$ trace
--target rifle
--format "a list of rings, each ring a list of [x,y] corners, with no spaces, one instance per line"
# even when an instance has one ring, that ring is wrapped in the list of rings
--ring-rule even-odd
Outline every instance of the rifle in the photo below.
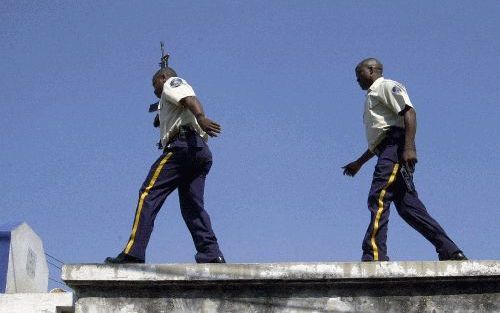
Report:
[[[168,68],[168,60],[170,56],[167,52],[165,55],[164,46],[164,42],[162,41],[160,42],[161,50],[161,58],[159,64],[160,68]],[[159,101],[156,102],[151,104],[150,103],[148,112],[150,113],[158,111],[158,109]],[[156,118],[154,123],[155,127],[158,127],[159,126],[159,122],[158,120],[158,125],[156,125]]]

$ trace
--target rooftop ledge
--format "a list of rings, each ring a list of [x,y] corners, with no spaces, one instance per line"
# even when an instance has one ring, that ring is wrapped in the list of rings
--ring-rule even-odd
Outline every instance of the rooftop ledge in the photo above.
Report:
[[[74,313],[157,313],[191,313],[195,312],[214,313],[266,312],[270,313],[355,312],[397,313],[404,312],[414,313],[429,312],[439,313],[450,312],[476,312],[481,313],[500,312],[500,261],[472,261],[410,262],[294,263],[230,264],[129,264],[125,265],[81,264],[64,265],[62,273],[63,280],[74,289],[77,299]]]
[[[66,264],[62,270],[62,278],[69,286],[101,285],[131,282],[136,286],[142,282],[155,285],[170,284],[201,284],[225,282],[230,282],[248,284],[262,284],[276,282],[307,282],[330,281],[351,283],[356,281],[385,280],[437,280],[441,281],[462,279],[489,278],[495,280],[500,279],[500,261],[489,261],[485,260],[477,261],[440,261],[350,262],[312,263],[271,263],[249,264],[135,264],[112,265],[102,264]]]

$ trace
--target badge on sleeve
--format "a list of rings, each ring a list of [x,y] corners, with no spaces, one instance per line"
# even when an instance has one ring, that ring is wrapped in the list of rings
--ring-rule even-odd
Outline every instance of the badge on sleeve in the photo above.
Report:
[[[401,84],[399,83],[397,83],[393,86],[392,91],[393,94],[398,94],[398,95],[406,92],[406,88]]]
[[[177,77],[177,78],[172,79],[170,83],[170,86],[173,88],[175,88],[183,84],[184,83],[182,79]]]
[[[402,89],[398,86],[394,86],[392,89],[392,92],[395,94],[400,94],[402,93]]]

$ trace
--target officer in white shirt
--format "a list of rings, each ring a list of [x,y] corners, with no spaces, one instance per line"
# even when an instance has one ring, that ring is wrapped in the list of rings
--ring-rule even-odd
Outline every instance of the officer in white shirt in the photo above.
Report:
[[[105,263],[145,263],[145,253],[153,227],[155,218],[167,196],[177,188],[182,215],[193,239],[197,252],[194,259],[199,263],[226,263],[212,228],[208,213],[204,209],[204,191],[205,179],[212,164],[212,156],[207,144],[208,136],[216,137],[221,131],[220,125],[206,117],[201,104],[197,98],[193,89],[185,80],[179,77],[172,68],[166,67],[160,69],[153,77],[154,94],[160,99],[158,106],[159,112],[160,143],[163,149],[163,153],[152,166],[140,190],[131,235],[123,251],[116,257],[107,257]]]
[[[401,217],[435,246],[440,260],[466,260],[465,255],[448,236],[440,225],[428,213],[424,205],[419,199],[413,183],[412,175],[417,161],[415,142],[416,126],[416,113],[404,86],[397,82],[382,77],[383,66],[377,59],[369,58],[360,62],[355,69],[357,80],[362,90],[367,90],[363,120],[369,148],[356,160],[344,166],[344,175],[354,176],[366,162],[377,154],[378,158],[374,173],[368,200],[368,205],[371,212],[371,220],[365,235],[362,246],[363,252],[362,261],[388,261],[386,242],[390,203],[394,202],[397,210]]]

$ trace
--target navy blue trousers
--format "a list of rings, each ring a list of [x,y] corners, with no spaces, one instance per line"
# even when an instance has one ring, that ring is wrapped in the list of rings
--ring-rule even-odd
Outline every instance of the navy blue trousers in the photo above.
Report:
[[[212,165],[212,155],[206,143],[193,131],[188,131],[183,137],[175,139],[168,145],[164,152],[152,166],[140,190],[131,236],[124,250],[125,253],[145,260],[145,253],[154,225],[155,219],[167,196],[177,188],[182,216],[190,232],[197,251],[195,258],[198,263],[209,262],[222,255],[218,245],[217,239],[213,231],[208,213],[204,209],[204,191],[205,179]]]
[[[371,219],[362,244],[363,254],[362,261],[389,261],[386,244],[389,216],[389,209],[391,202],[394,202],[397,211],[404,220],[434,245],[440,259],[447,259],[454,253],[460,250],[448,236],[438,222],[429,215],[423,203],[419,200],[417,192],[408,190],[400,172],[400,167],[403,163],[402,156],[404,145],[404,129],[395,128],[390,130],[388,135],[377,148],[378,160],[376,164],[368,200],[368,207],[371,213]]]

